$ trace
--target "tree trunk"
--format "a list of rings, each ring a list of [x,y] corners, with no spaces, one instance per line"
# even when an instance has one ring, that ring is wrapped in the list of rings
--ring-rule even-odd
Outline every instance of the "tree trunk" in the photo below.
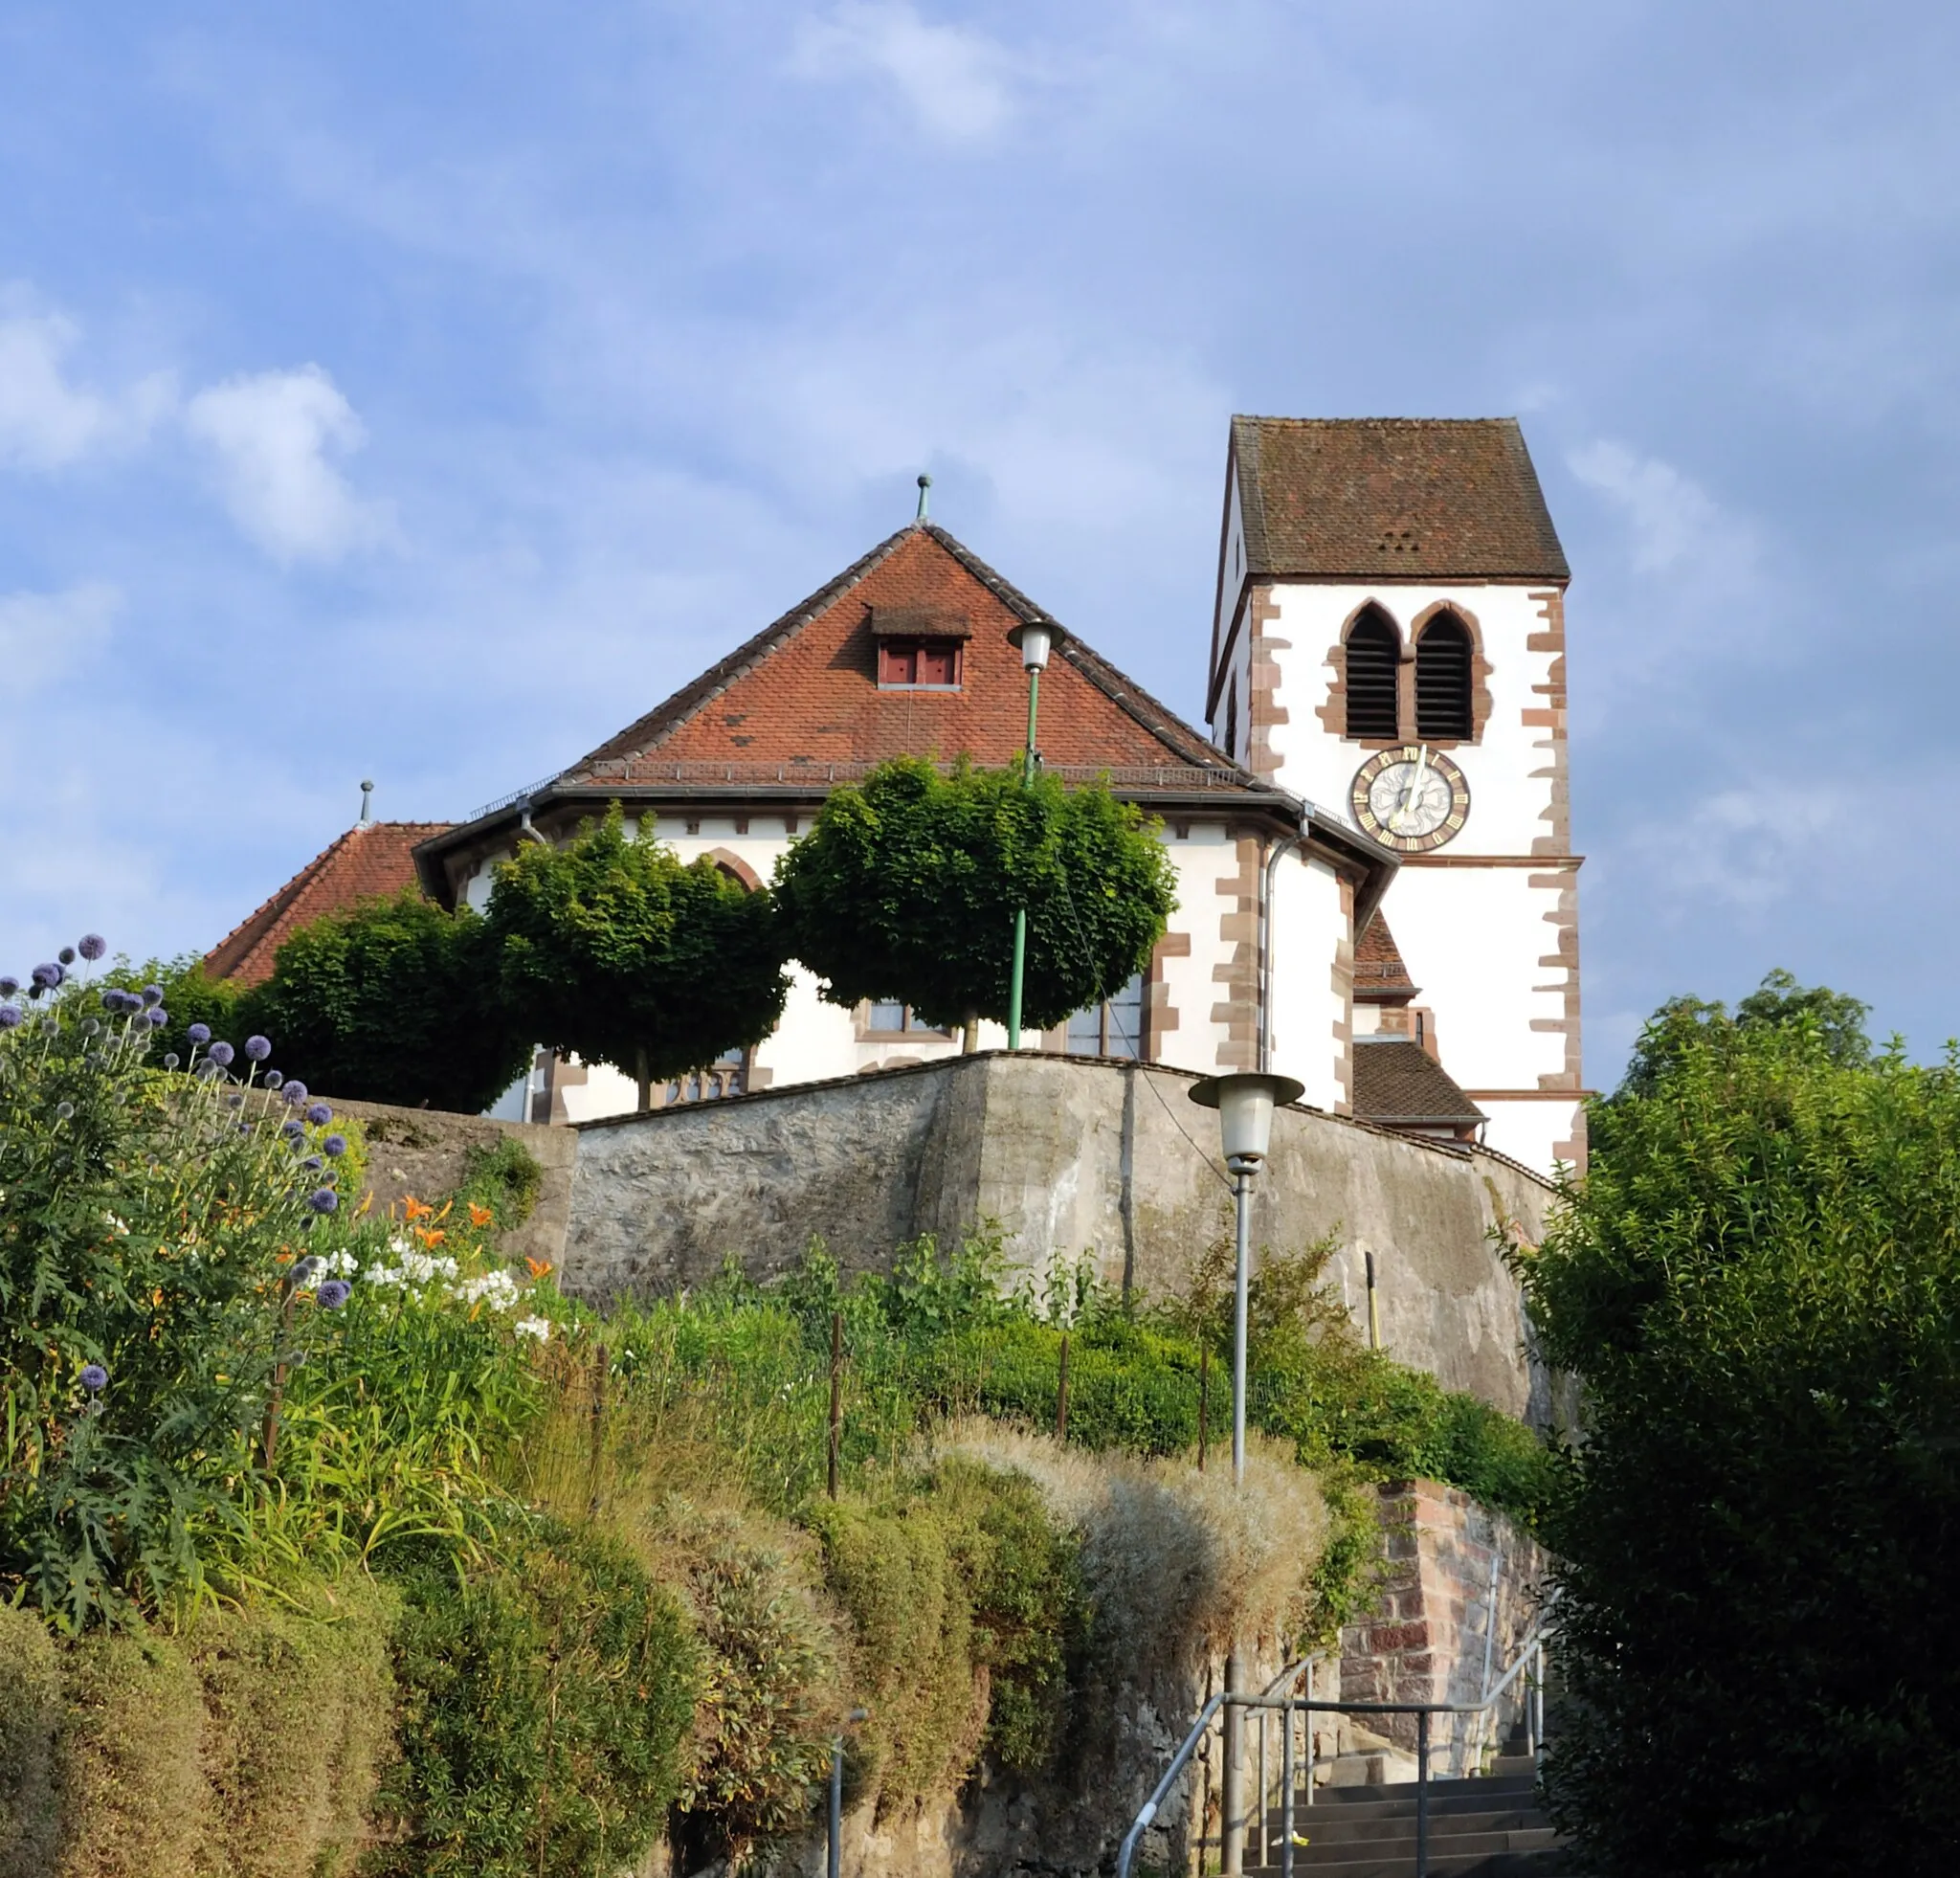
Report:
[[[962,1044],[962,1054],[971,1054],[978,1051],[978,1013],[969,1009],[965,1017]]]
[[[637,1109],[641,1112],[650,1111],[652,1084],[647,1050],[642,1046],[635,1049],[635,1071]]]

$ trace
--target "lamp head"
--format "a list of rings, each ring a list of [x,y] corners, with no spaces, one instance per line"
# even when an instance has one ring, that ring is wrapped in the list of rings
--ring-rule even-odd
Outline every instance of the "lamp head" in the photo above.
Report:
[[[1020,652],[1024,670],[1036,672],[1045,669],[1053,648],[1066,637],[1061,630],[1051,621],[1022,623],[1010,631],[1007,637]]]
[[[1189,1099],[1201,1106],[1215,1108],[1219,1114],[1222,1149],[1229,1168],[1236,1174],[1254,1173],[1268,1155],[1273,1112],[1276,1106],[1293,1103],[1303,1093],[1303,1084],[1295,1079],[1263,1073],[1244,1072],[1202,1079],[1190,1088]]]

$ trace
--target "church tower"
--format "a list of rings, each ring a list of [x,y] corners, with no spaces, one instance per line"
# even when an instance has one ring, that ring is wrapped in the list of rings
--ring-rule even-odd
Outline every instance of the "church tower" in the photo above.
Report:
[[[1347,821],[1401,859],[1377,918],[1373,955],[1397,958],[1396,996],[1349,998],[1354,1091],[1382,1043],[1419,1043],[1481,1114],[1486,1144],[1536,1169],[1584,1160],[1576,877],[1569,816],[1564,601],[1569,570],[1515,420],[1318,420],[1236,416],[1232,423],[1207,704],[1214,740],[1258,776]],[[1285,958],[1283,931],[1275,972],[1326,968]]]

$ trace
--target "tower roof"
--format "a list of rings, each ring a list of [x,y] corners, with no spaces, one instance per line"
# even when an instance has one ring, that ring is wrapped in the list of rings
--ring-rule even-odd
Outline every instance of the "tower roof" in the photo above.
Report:
[[[1353,579],[1498,579],[1566,582],[1570,573],[1517,419],[1305,419],[1236,415],[1232,420],[1231,458],[1237,483],[1249,575]]]
[[[1386,1127],[1467,1129],[1488,1119],[1447,1072],[1413,1040],[1393,1038],[1358,1038],[1354,1040],[1352,1107],[1355,1117]]]
[[[416,844],[447,830],[449,823],[386,822],[361,823],[342,834],[204,957],[208,976],[254,986],[271,976],[278,947],[301,927],[364,900],[389,896],[418,883],[412,854]]]
[[[1359,1002],[1404,1005],[1413,1000],[1418,989],[1413,982],[1384,915],[1378,910],[1355,941],[1353,971],[1353,997]]]

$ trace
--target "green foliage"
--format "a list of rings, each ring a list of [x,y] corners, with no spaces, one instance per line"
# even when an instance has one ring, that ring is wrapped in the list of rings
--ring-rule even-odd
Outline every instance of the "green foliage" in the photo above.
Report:
[[[1033,1482],[951,1456],[930,1470],[886,1482],[882,1490],[839,1505],[819,1504],[808,1514],[825,1548],[831,1582],[849,1613],[859,1643],[858,1682],[871,1714],[853,1745],[854,1778],[877,1782],[881,1812],[957,1790],[982,1743],[1004,1765],[1036,1773],[1048,1767],[1060,1742],[1072,1658],[1080,1652],[1087,1621],[1078,1537],[1058,1528]]]
[[[236,1021],[274,1040],[280,1066],[323,1089],[350,1098],[480,1113],[523,1071],[532,1046],[497,994],[498,942],[482,919],[465,905],[451,914],[412,889],[323,917],[300,929],[280,946],[271,979],[242,996]]]
[[[465,1206],[473,1201],[493,1211],[499,1230],[509,1230],[526,1221],[534,1209],[543,1186],[543,1168],[519,1138],[505,1136],[493,1147],[472,1145],[466,1152],[464,1180],[454,1198]]]
[[[407,1604],[393,1643],[395,1674],[401,1691],[400,1759],[384,1785],[383,1807],[393,1828],[363,1864],[370,1878],[593,1878],[628,1867],[652,1844],[678,1791],[682,1738],[691,1710],[695,1660],[677,1604],[613,1541],[541,1520],[508,1535],[501,1560],[457,1575],[439,1554],[399,1579]]]
[[[331,1174],[305,1168],[292,1149],[316,1147],[324,1130],[301,1120],[292,1145],[277,1129],[290,1111],[263,1089],[236,1087],[207,1059],[197,1076],[167,1076],[147,1067],[149,1025],[76,988],[0,1034],[0,1373],[6,1446],[0,1487],[0,1585],[78,1629],[104,1615],[205,1595],[204,1550],[237,1520],[238,1483],[253,1472],[253,1451],[278,1365],[310,1342],[316,1318],[289,1310],[288,1264],[317,1216],[307,1199]]]
[[[1708,1048],[1726,1050],[1760,1031],[1800,1029],[1810,1034],[1828,1062],[1846,1068],[1868,1063],[1873,1050],[1863,1025],[1870,1007],[1857,999],[1822,987],[1803,988],[1789,972],[1776,968],[1766,974],[1758,989],[1739,1002],[1732,1017],[1725,1004],[1684,995],[1668,1000],[1650,1018],[1637,1040],[1617,1095],[1637,1097],[1651,1094],[1677,1062]],[[1595,1107],[1594,1120],[1610,1126],[1615,1106],[1612,1102]]]
[[[1596,1869],[1606,1873],[1944,1872],[1952,1867],[1951,1792],[1960,1771],[1960,1661],[1940,1629],[1960,1532],[1960,1064],[1917,1068],[1889,1054],[1866,1066],[1813,1004],[1790,1022],[1701,1023],[1597,1112],[1592,1162],[1525,1272],[1547,1357],[1584,1379],[1590,1425],[1548,1530],[1565,1563],[1561,1666],[1571,1696],[1548,1775],[1553,1803]]]
[[[487,922],[498,949],[501,994],[528,1037],[644,1079],[670,1076],[707,1064],[729,1049],[761,1042],[781,1017],[788,991],[773,903],[767,892],[749,893],[704,857],[687,865],[645,830],[628,840],[616,802],[601,823],[586,822],[575,838],[560,849],[528,843],[498,869]]]
[[[1045,774],[1024,789],[1018,770],[978,770],[963,761],[947,776],[925,759],[906,757],[880,764],[862,784],[834,789],[812,829],[777,864],[776,888],[795,956],[827,982],[823,996],[847,1008],[865,998],[900,998],[933,1025],[958,1026],[971,1015],[1006,1021],[1014,914],[1023,905],[1029,913],[1023,1020],[1039,1029],[1112,995],[1146,966],[1175,905],[1171,867],[1150,821],[1099,785],[1071,789]]]

